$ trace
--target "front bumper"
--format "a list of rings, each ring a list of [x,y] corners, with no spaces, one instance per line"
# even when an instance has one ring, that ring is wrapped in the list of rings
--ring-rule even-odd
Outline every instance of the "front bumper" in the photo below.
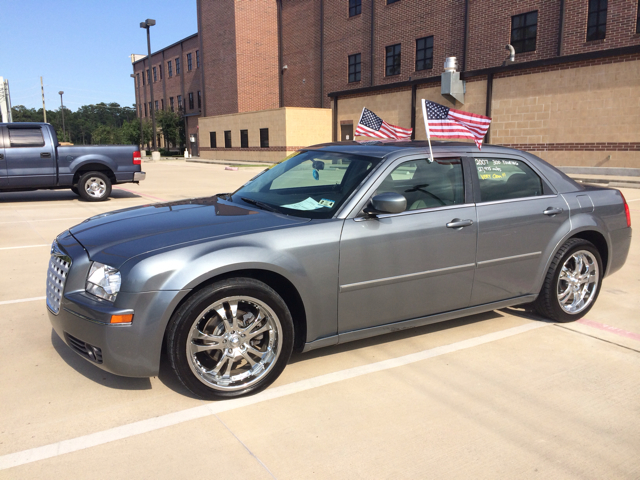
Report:
[[[88,294],[83,290],[91,262],[85,250],[68,231],[57,238],[58,247],[73,260],[66,280],[58,314],[47,308],[50,321],[58,336],[75,352],[98,367],[117,375],[136,377],[146,377],[158,375],[164,333],[172,313],[180,301],[190,290],[160,291],[134,293],[120,292],[113,304]],[[134,313],[132,324],[110,324],[111,315]]]
[[[146,176],[146,172],[134,172],[133,181],[136,182],[142,181],[145,180]]]

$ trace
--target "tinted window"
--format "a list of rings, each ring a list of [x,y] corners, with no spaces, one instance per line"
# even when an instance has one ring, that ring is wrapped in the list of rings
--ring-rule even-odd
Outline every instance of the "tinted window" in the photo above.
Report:
[[[526,197],[539,196],[543,194],[543,185],[539,176],[527,165],[521,161],[506,159],[481,159],[479,158],[475,160],[479,180],[481,199],[482,202],[503,200]]]
[[[398,44],[386,47],[386,76],[399,75],[401,67],[401,44]]]
[[[268,128],[263,128],[261,129],[260,130],[260,147],[263,148],[269,148],[269,132]]]
[[[26,128],[22,129],[8,128],[11,147],[44,147],[44,140],[42,132],[40,128]]]
[[[217,145],[216,132],[210,132],[210,147],[213,148],[217,148]]]
[[[350,17],[361,14],[361,0],[349,0],[349,15]]]
[[[460,204],[464,203],[464,188],[461,159],[436,159],[432,164],[425,160],[416,160],[403,163],[394,169],[384,180],[377,189],[376,194],[388,192],[399,193],[407,199],[407,210],[414,210]]]
[[[225,148],[232,148],[231,135],[231,131],[224,131],[224,134]]]
[[[349,83],[361,81],[361,54],[355,54],[348,57],[349,64],[348,71],[348,79]]]
[[[589,0],[588,18],[587,25],[587,41],[599,40],[606,38],[606,31],[608,0]]]
[[[240,133],[241,144],[241,148],[248,148],[248,130],[241,130]]]
[[[512,17],[511,44],[514,48],[516,53],[522,53],[536,50],[537,24],[538,11],[533,11],[525,14],[517,15]]]
[[[416,39],[416,71],[431,69],[433,65],[433,36]]]

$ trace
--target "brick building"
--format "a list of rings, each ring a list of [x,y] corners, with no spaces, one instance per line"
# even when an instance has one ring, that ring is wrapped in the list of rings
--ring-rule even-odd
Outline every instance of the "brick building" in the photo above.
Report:
[[[151,65],[165,65],[161,86],[166,109],[169,92],[201,92],[202,108],[185,112],[201,118],[189,118],[189,133],[198,134],[200,156],[212,158],[270,160],[307,143],[351,138],[364,105],[390,123],[413,128],[416,139],[426,138],[418,102],[422,98],[494,118],[488,141],[529,150],[555,164],[640,167],[640,25],[639,0],[198,0],[198,33],[153,55]],[[440,94],[440,81],[445,57],[456,57],[466,88],[464,103],[452,104]],[[182,72],[178,83],[167,76],[168,63],[181,50],[183,55],[199,50],[200,66],[190,75]],[[136,101],[148,103],[148,88],[137,84]],[[507,61],[507,43],[516,48],[515,62]],[[144,59],[134,64],[136,75],[149,67]],[[309,135],[296,137],[294,133],[306,129]]]

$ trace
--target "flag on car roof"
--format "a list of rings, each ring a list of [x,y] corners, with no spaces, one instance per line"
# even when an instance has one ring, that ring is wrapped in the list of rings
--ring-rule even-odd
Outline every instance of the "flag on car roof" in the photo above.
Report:
[[[355,135],[365,136],[377,138],[406,139],[411,137],[412,132],[411,128],[404,128],[392,125],[384,121],[374,113],[366,108],[363,108],[361,116],[355,132]]]
[[[429,140],[431,135],[442,138],[470,138],[474,140],[478,148],[481,149],[483,139],[487,132],[491,122],[491,118],[489,117],[453,109],[424,99],[422,99],[423,114],[425,121],[425,126],[428,138]]]

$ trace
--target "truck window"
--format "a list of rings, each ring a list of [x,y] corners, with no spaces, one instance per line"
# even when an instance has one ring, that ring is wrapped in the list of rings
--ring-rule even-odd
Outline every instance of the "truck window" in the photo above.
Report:
[[[9,128],[10,146],[13,147],[44,147],[44,140],[42,132],[40,128],[22,128],[18,129],[14,128]]]

